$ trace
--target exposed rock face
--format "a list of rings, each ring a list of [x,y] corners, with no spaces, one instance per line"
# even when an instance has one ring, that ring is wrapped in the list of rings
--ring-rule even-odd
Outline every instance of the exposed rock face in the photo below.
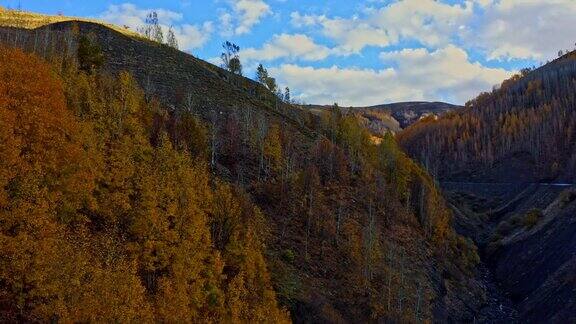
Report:
[[[517,304],[523,318],[533,322],[571,322],[576,321],[576,204],[573,200],[576,194],[570,189],[563,193],[543,210],[543,218],[531,229],[524,228],[504,238],[501,246],[491,258],[494,264],[496,278]]]
[[[386,104],[367,107],[348,107],[343,109],[355,111],[365,119],[367,127],[375,133],[382,133],[386,131],[398,132],[423,118],[430,116],[440,116],[446,113],[462,108],[463,107],[441,102],[401,102],[399,103]],[[312,105],[302,106],[314,113],[318,113],[331,107],[332,106]]]
[[[516,313],[519,321],[531,323],[570,323],[576,321],[576,234],[576,190],[563,185],[498,183],[451,182],[444,184],[444,189],[455,209],[457,230],[462,233],[474,238],[483,251],[485,261],[490,270],[488,283],[495,283],[494,288],[502,297],[493,308],[499,311],[500,307],[509,314]],[[528,223],[527,218],[531,213],[537,213],[540,217]]]
[[[387,104],[361,108],[362,109],[375,110],[381,110],[389,112],[400,124],[401,128],[405,128],[416,122],[422,118],[432,115],[439,116],[448,112],[462,108],[461,106],[454,105],[442,102],[401,102],[397,103]]]

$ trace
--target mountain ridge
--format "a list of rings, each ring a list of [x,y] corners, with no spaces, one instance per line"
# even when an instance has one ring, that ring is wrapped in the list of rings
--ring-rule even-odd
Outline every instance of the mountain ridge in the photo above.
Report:
[[[439,116],[463,108],[462,106],[455,105],[443,102],[433,101],[408,101],[361,107],[342,107],[358,113],[360,117],[364,118],[366,127],[370,129],[376,134],[382,134],[389,130],[396,133],[408,127],[423,118],[430,116]],[[332,107],[328,105],[304,105],[304,107],[317,114]]]
[[[398,137],[400,145],[438,178],[450,203],[454,206],[458,231],[474,238],[486,263],[490,266],[494,277],[506,295],[510,296],[522,320],[536,323],[546,321],[559,323],[575,321],[574,300],[576,285],[570,273],[576,273],[574,258],[576,252],[574,210],[575,141],[576,103],[574,92],[576,76],[576,52],[570,52],[536,69],[525,69],[488,93],[483,93],[468,103],[464,109],[450,113],[438,119],[424,119],[403,131]],[[562,186],[549,185],[554,183],[566,184]]]

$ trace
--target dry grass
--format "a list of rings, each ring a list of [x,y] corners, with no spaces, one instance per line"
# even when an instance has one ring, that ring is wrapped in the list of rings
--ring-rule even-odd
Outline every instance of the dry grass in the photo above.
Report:
[[[58,15],[54,16],[35,13],[18,10],[11,10],[0,7],[0,26],[16,27],[18,28],[33,29],[54,23],[69,21],[80,21],[100,24],[126,35],[134,37],[139,37],[140,35],[136,32],[126,28],[101,21],[96,19],[92,19],[76,17],[71,17]]]

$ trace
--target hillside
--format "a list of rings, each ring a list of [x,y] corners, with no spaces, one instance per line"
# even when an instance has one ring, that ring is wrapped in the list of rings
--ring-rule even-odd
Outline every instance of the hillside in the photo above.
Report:
[[[464,109],[450,113],[438,119],[424,119],[405,130],[398,137],[399,143],[412,157],[416,158],[441,180],[445,195],[455,211],[455,223],[459,232],[473,238],[479,247],[483,260],[490,268],[495,281],[523,321],[536,323],[541,322],[566,323],[576,320],[574,297],[576,291],[574,254],[576,253],[574,208],[575,152],[574,144],[576,116],[576,53],[571,52],[535,70],[526,69],[489,93],[484,93],[468,103]]]
[[[428,164],[428,169],[436,173],[440,178],[451,179],[459,178],[511,182],[560,181],[569,182],[574,179],[576,168],[574,152],[574,131],[576,123],[576,100],[574,94],[576,71],[576,53],[572,52],[550,63],[532,71],[528,69],[510,79],[503,82],[501,86],[490,93],[484,93],[468,103],[465,109],[451,113],[438,120],[426,119],[403,132],[399,139],[403,147],[413,156]]]
[[[492,184],[464,183],[451,182],[444,185],[444,192],[454,209],[456,227],[460,233],[472,237],[478,245],[482,258],[490,271],[490,275],[501,294],[510,299],[505,308],[519,313],[519,319],[531,323],[549,322],[554,323],[563,323],[575,321],[574,296],[576,292],[574,254],[576,250],[575,233],[574,203],[576,195],[573,187],[540,184],[522,185],[496,183]]]
[[[406,128],[423,118],[429,116],[440,116],[446,113],[460,109],[463,107],[441,102],[399,102],[397,103],[393,103],[381,105],[360,108],[360,109],[370,111],[384,111],[389,113],[399,122],[402,129]]]
[[[294,322],[441,321],[471,321],[488,302],[485,288],[475,277],[478,258],[473,243],[454,233],[450,212],[430,176],[398,149],[391,135],[384,136],[380,145],[375,144],[357,116],[335,108],[317,117],[300,108],[284,104],[261,85],[166,46],[120,33],[100,24],[70,20],[31,29],[0,27],[2,50],[0,69],[0,103],[0,118],[5,126],[0,131],[0,219],[0,247],[0,321],[76,321],[153,322],[163,321],[284,322],[290,317]],[[31,55],[12,49],[17,46]]]
[[[440,102],[400,102],[395,103],[379,105],[367,107],[348,107],[347,109],[356,113],[363,121],[364,125],[376,134],[382,134],[389,130],[395,133],[407,127],[428,116],[440,116],[446,113],[462,108],[463,107]],[[302,106],[313,113],[318,114],[330,108],[330,106],[310,105]]]
[[[309,114],[300,112],[295,109],[286,110],[285,105],[278,100],[261,85],[251,80],[234,75],[213,65],[185,53],[145,39],[132,37],[118,32],[98,23],[77,21],[51,24],[34,30],[7,28],[0,30],[0,38],[2,42],[8,44],[16,42],[27,50],[47,57],[62,51],[64,55],[75,55],[72,40],[78,37],[79,33],[90,36],[95,43],[102,44],[101,49],[106,58],[103,69],[116,74],[120,70],[129,71],[138,81],[149,97],[156,97],[170,109],[180,106],[201,106],[204,110],[215,107],[225,110],[232,110],[241,106],[260,110],[268,115],[282,115],[284,119],[297,126],[312,122]]]

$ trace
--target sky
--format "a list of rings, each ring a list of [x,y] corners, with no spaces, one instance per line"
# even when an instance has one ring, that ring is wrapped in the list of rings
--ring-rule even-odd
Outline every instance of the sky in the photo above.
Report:
[[[44,13],[96,18],[135,29],[144,24],[146,14],[155,10],[164,29],[173,28],[182,50],[218,65],[222,42],[229,40],[239,45],[245,76],[254,78],[257,65],[262,63],[282,87],[290,87],[292,96],[303,102],[313,104],[331,104],[336,102],[342,106],[364,106],[403,101],[442,101],[461,104],[490,89],[522,68],[536,66],[556,58],[559,50],[573,50],[576,42],[576,0],[277,0],[131,0],[127,1],[19,0],[0,0],[0,6]]]

